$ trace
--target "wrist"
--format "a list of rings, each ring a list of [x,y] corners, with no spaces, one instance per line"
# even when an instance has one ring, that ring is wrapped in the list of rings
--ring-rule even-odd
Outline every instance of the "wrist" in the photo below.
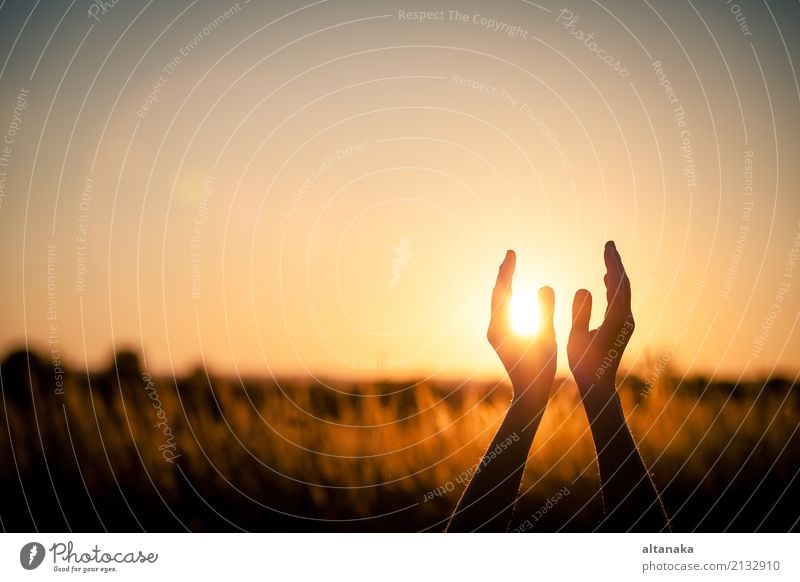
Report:
[[[598,419],[615,420],[624,419],[620,400],[616,388],[613,376],[590,383],[583,383],[579,384],[579,389],[584,407],[591,423]]]
[[[529,413],[534,413],[538,409],[546,406],[550,390],[552,386],[554,378],[550,377],[546,378],[539,376],[532,380],[515,378],[511,377],[511,381],[513,394],[512,401],[512,405],[522,408],[527,408]]]
[[[519,397],[515,394],[515,396],[507,410],[500,429],[507,432],[514,432],[526,437],[535,433],[542,418],[547,401],[547,393],[545,392],[542,397],[535,397],[533,394],[523,395]]]

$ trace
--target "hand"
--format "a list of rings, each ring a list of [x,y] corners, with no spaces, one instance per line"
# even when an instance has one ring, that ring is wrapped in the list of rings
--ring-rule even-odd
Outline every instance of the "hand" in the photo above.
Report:
[[[613,531],[669,531],[669,521],[659,496],[627,425],[615,384],[615,378],[622,355],[634,330],[634,321],[631,308],[631,291],[630,284],[619,254],[612,240],[605,245],[604,257],[607,271],[604,279],[607,293],[607,307],[603,323],[596,330],[589,330],[592,301],[591,294],[585,290],[576,291],[573,307],[573,323],[567,347],[569,363],[579,389],[588,419],[597,455],[605,514],[601,528]]]
[[[547,398],[554,379],[556,368],[556,344],[553,323],[554,301],[554,293],[551,287],[542,287],[538,294],[540,304],[542,326],[538,333],[531,336],[524,336],[514,333],[511,329],[511,319],[510,308],[512,292],[511,285],[516,263],[516,254],[509,249],[501,265],[492,295],[492,310],[487,337],[506,369],[512,382],[514,393],[514,403],[520,400],[543,409],[547,402]]]
[[[614,389],[614,382],[621,358],[633,332],[635,326],[631,308],[631,286],[619,254],[613,241],[608,241],[605,247],[604,256],[607,273],[604,278],[607,298],[607,306],[604,321],[597,329],[589,330],[589,324],[592,306],[592,297],[589,291],[582,289],[576,292],[573,305],[573,322],[567,346],[569,364],[584,399],[594,386]]]
[[[553,323],[554,293],[550,287],[540,288],[539,295],[543,322],[538,334],[528,337],[512,333],[510,323],[511,284],[517,258],[510,249],[500,267],[492,297],[492,310],[487,336],[506,369],[512,382],[513,398],[511,405],[451,518],[447,531],[506,531],[511,519],[526,462],[546,405],[556,371],[556,347]]]

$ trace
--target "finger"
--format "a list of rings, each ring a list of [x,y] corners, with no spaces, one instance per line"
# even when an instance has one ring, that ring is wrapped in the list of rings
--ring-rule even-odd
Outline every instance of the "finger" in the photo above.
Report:
[[[613,241],[608,241],[605,246],[604,257],[607,271],[604,281],[606,287],[607,301],[607,312],[617,317],[625,317],[631,313],[631,292],[630,283],[618,251]]]
[[[573,302],[572,317],[572,329],[571,333],[588,333],[590,319],[592,306],[592,295],[587,289],[580,289],[575,294]]]
[[[554,308],[555,298],[554,291],[550,286],[545,286],[539,289],[538,294],[542,321],[541,328],[542,332],[548,335],[555,336],[554,325],[553,321],[554,317]]]
[[[508,250],[504,259],[500,266],[495,285],[492,294],[492,317],[493,321],[496,317],[507,315],[510,308],[511,286],[513,275],[515,270],[516,256],[513,250]]]

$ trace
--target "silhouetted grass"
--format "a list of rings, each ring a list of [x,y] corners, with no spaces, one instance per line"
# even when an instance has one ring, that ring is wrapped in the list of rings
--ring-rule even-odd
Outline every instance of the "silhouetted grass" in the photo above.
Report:
[[[22,351],[10,355],[2,364],[3,411],[0,416],[1,475],[4,489],[0,504],[1,528],[11,531],[251,530],[348,531],[440,531],[464,488],[460,475],[476,464],[507,406],[510,393],[506,385],[439,383],[353,383],[330,381],[208,378],[201,369],[185,378],[152,377],[149,384],[134,354],[119,354],[114,365],[100,373],[67,372],[63,395],[57,394],[52,369],[37,355]],[[649,389],[638,378],[628,377],[620,388],[631,426],[677,530],[787,531],[797,529],[800,455],[798,387],[778,378],[736,386],[692,380],[679,383],[665,376]],[[529,460],[515,522],[524,522],[565,485],[570,493],[536,521],[534,531],[593,530],[602,512],[593,446],[574,384],[558,379]],[[441,491],[426,502],[426,492]]]

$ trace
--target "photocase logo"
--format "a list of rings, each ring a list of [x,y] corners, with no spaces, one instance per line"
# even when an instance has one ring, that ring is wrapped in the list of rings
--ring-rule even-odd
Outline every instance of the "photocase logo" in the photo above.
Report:
[[[392,261],[391,276],[389,285],[391,291],[395,288],[402,274],[403,270],[410,262],[412,255],[411,245],[412,241],[410,236],[406,236],[401,239],[399,243],[393,247],[394,256]]]
[[[23,568],[27,570],[32,570],[41,565],[45,557],[45,549],[42,544],[35,542],[29,542],[23,546],[20,552],[20,562]]]

